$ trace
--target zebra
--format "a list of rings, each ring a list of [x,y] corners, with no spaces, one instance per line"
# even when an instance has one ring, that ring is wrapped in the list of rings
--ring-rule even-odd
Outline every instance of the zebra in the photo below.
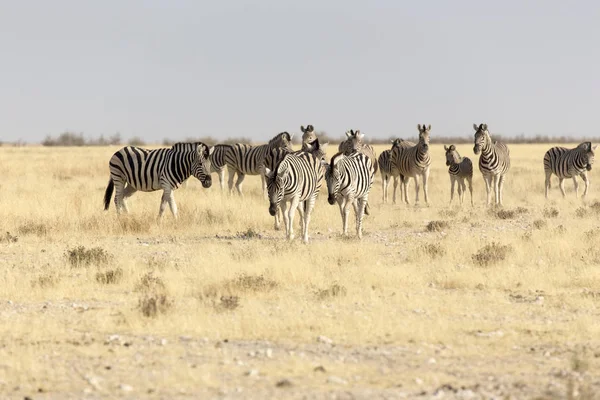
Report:
[[[343,152],[344,154],[349,155],[354,151],[357,151],[366,155],[370,158],[372,164],[375,171],[377,173],[378,165],[378,161],[373,147],[363,142],[364,134],[357,130],[351,130],[346,131],[347,139],[339,144],[338,149],[339,152]]]
[[[409,180],[412,177],[415,181],[416,196],[415,201],[416,206],[419,202],[419,176],[423,181],[424,200],[428,205],[428,182],[431,160],[429,152],[429,145],[431,125],[427,126],[418,124],[419,140],[417,144],[411,147],[396,147],[392,149],[391,159],[399,174],[403,176],[402,181],[405,203],[408,204],[408,194],[407,192]]]
[[[595,156],[594,152],[597,146],[592,146],[592,142],[583,142],[573,149],[569,149],[562,147],[553,147],[546,152],[543,159],[545,175],[545,198],[548,199],[548,191],[550,188],[550,179],[552,174],[556,174],[559,179],[559,185],[564,199],[565,196],[564,183],[565,178],[573,178],[576,197],[578,197],[578,183],[576,177],[580,176],[583,180],[585,184],[585,189],[583,195],[584,199],[587,194],[589,186],[589,181],[587,175],[587,171],[591,171]]]
[[[307,125],[306,129],[305,127],[301,125],[301,131],[303,132],[302,139],[302,150],[306,151],[310,151],[312,145],[317,139],[316,132],[315,134],[314,127],[311,125]]]
[[[225,153],[230,150],[231,146],[224,144],[218,144],[213,147],[214,148],[213,152],[209,156],[210,165],[210,169],[211,173],[217,173],[219,180],[221,191],[223,191],[225,187],[225,169],[226,165],[225,160]]]
[[[492,142],[488,129],[487,124],[472,124],[475,130],[473,151],[476,155],[481,152],[479,160],[479,168],[484,178],[486,184],[487,200],[488,207],[491,202],[491,190],[493,185],[496,206],[502,206],[502,194],[505,177],[510,168],[510,153],[508,147],[504,144],[498,141]]]
[[[396,193],[398,185],[398,180],[402,181],[403,177],[394,166],[391,159],[392,151],[393,147],[403,147],[405,148],[415,146],[414,143],[400,139],[395,139],[391,141],[392,145],[392,148],[386,150],[381,153],[378,159],[378,164],[382,179],[383,199],[383,203],[388,202],[388,195],[387,190],[389,183],[389,179],[393,176],[393,185],[394,189],[393,196],[393,204],[396,204]],[[402,197],[402,186],[400,196]]]
[[[458,183],[458,194],[461,205],[463,202],[466,191],[465,178],[467,181],[471,197],[471,205],[473,206],[472,184],[473,168],[471,160],[467,157],[461,157],[456,149],[455,145],[451,145],[448,147],[444,144],[444,148],[446,152],[446,165],[449,166],[448,172],[450,177],[451,185],[451,195],[450,204],[453,200],[455,183]]]
[[[357,152],[346,155],[340,152],[332,157],[330,164],[326,166],[326,174],[325,174],[328,190],[328,201],[332,206],[337,200],[342,218],[343,228],[343,235],[348,235],[348,218],[351,205],[354,209],[356,218],[356,227],[358,239],[362,239],[362,222],[365,210],[368,200],[368,196],[373,182],[375,171],[371,160],[367,155]]]
[[[328,142],[320,145],[318,139],[316,139],[309,145],[309,151],[300,150],[296,151],[290,151],[289,149],[282,147],[272,149],[267,155],[265,159],[265,168],[271,171],[275,170],[277,166],[284,158],[288,154],[298,154],[305,152],[312,154],[320,160],[325,159],[326,149],[328,146]],[[277,212],[274,217],[275,217],[274,229],[279,230],[281,226],[280,215],[282,212],[281,208],[278,208]]]
[[[214,149],[201,142],[193,143],[176,143],[170,148],[164,148],[149,150],[139,147],[127,146],[114,153],[109,162],[110,178],[104,197],[104,209],[108,210],[114,189],[115,193],[114,203],[118,214],[120,214],[121,208],[128,214],[126,199],[130,197],[137,191],[149,192],[163,189],[163,193],[158,216],[161,218],[168,202],[172,215],[177,219],[177,207],[173,193],[188,178],[193,175],[201,182],[204,188],[210,188],[212,181],[209,171],[208,158]]]
[[[294,239],[293,223],[296,209],[298,209],[302,222],[302,235],[304,244],[309,242],[308,229],[310,218],[324,178],[324,170],[321,159],[313,154],[300,151],[286,154],[273,171],[267,171],[267,185],[269,200],[269,214],[275,217],[282,203],[283,218],[286,230],[286,236],[289,241]],[[289,209],[286,208],[289,202]]]
[[[225,153],[224,159],[229,171],[229,179],[228,183],[230,194],[233,190],[233,182],[234,176],[237,172],[238,177],[235,185],[239,194],[242,195],[242,183],[246,175],[261,175],[263,195],[266,195],[266,185],[264,165],[265,158],[271,149],[280,147],[284,147],[291,151],[291,141],[293,136],[286,132],[281,132],[273,138],[266,145],[253,146],[245,144],[236,144],[231,146]]]

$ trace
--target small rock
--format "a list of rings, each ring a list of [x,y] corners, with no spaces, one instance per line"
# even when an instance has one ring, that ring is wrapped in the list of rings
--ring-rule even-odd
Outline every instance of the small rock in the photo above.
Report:
[[[163,346],[167,345],[168,343],[167,339],[163,338],[160,341],[160,345]]]
[[[325,336],[321,335],[317,337],[317,342],[328,344],[333,344],[333,340]]]
[[[184,335],[186,336],[181,336],[179,337],[180,341],[187,342],[192,340],[192,337],[190,336]]]
[[[423,384],[423,380],[419,378],[415,378],[415,382],[417,385],[421,385]]]
[[[345,379],[335,376],[329,376],[327,380],[328,383],[334,384],[345,385],[348,383]]]
[[[268,358],[272,358],[273,354],[273,350],[271,348],[267,348],[265,352],[265,353]]]
[[[428,364],[436,364],[436,360],[435,358],[431,358],[428,360]]]
[[[285,388],[293,386],[292,382],[290,380],[286,379],[281,379],[283,380],[278,381],[275,386],[279,388]]]
[[[250,377],[254,377],[259,376],[259,371],[256,369],[252,369],[248,371],[247,371],[245,375]]]
[[[133,387],[127,384],[120,384],[119,387],[120,390],[127,392],[131,392],[133,389]]]

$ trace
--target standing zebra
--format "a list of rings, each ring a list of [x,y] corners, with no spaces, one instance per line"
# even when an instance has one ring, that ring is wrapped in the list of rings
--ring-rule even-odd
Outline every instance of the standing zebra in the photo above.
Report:
[[[281,132],[273,138],[266,145],[253,146],[245,144],[236,144],[231,146],[225,153],[224,159],[229,171],[229,180],[228,184],[230,193],[233,191],[233,182],[234,176],[237,172],[238,178],[235,185],[239,194],[242,195],[242,183],[246,175],[261,175],[263,195],[266,195],[266,189],[265,170],[264,166],[265,158],[271,149],[282,147],[292,150],[291,144],[292,136],[287,132]]]
[[[446,165],[449,166],[448,172],[450,177],[451,185],[451,195],[450,204],[453,201],[455,184],[458,183],[458,194],[461,205],[463,202],[466,191],[465,179],[467,180],[471,197],[471,205],[473,206],[472,184],[473,168],[471,160],[467,157],[461,157],[456,149],[455,145],[451,145],[448,147],[444,144],[444,148],[446,152]]]
[[[488,129],[487,124],[480,124],[479,126],[472,124],[475,130],[474,141],[474,154],[481,154],[479,160],[479,168],[484,178],[486,184],[487,200],[488,207],[491,202],[491,190],[493,185],[495,197],[495,205],[502,206],[502,194],[505,177],[510,168],[510,153],[508,147],[504,144],[498,141],[492,142]]]
[[[320,190],[324,175],[324,170],[321,159],[312,154],[305,152],[288,153],[278,164],[274,171],[267,171],[267,184],[269,199],[269,214],[275,216],[283,201],[283,217],[286,230],[286,236],[288,240],[293,240],[294,236],[293,223],[296,209],[298,209],[303,222],[302,227],[303,242],[308,243],[308,229],[311,213]],[[289,202],[289,209],[286,207]]]
[[[213,147],[214,149],[209,157],[210,165],[210,171],[218,174],[219,180],[221,190],[223,191],[225,187],[225,169],[226,165],[225,160],[225,154],[232,146],[223,144],[218,144]]]
[[[583,197],[587,195],[589,185],[589,181],[587,175],[587,171],[591,171],[595,156],[594,151],[598,145],[592,147],[592,142],[583,142],[573,149],[569,149],[562,147],[553,147],[546,152],[543,159],[545,174],[545,197],[548,198],[548,191],[550,188],[550,179],[553,172],[559,179],[559,185],[564,199],[565,196],[564,183],[565,178],[573,178],[576,197],[578,197],[578,183],[576,177],[579,176],[583,179],[585,186]]]
[[[375,172],[370,158],[362,153],[355,152],[347,156],[343,153],[339,153],[333,156],[330,163],[326,168],[326,179],[328,190],[328,201],[332,206],[337,200],[342,218],[343,228],[343,234],[348,235],[348,218],[351,205],[354,209],[356,218],[356,228],[358,238],[362,238],[362,220],[368,200],[368,196],[372,185]]]
[[[347,139],[345,141],[341,142],[338,148],[338,152],[342,152],[346,155],[350,155],[352,152],[357,151],[369,157],[376,173],[377,172],[378,166],[378,161],[373,147],[367,144],[363,141],[365,135],[358,130],[350,130],[346,132]]]
[[[400,139],[393,139],[391,149],[386,150],[381,153],[378,159],[378,164],[382,179],[383,199],[383,203],[388,202],[388,191],[389,179],[393,176],[393,204],[396,204],[396,193],[398,185],[398,177],[402,182],[403,177],[395,167],[391,159],[392,149],[396,147],[401,147],[406,148],[414,146],[416,145],[414,143]],[[402,186],[400,196],[402,197]]]
[[[193,175],[201,182],[204,188],[210,187],[212,182],[209,170],[208,159],[213,150],[203,143],[198,142],[194,143],[177,143],[170,148],[164,148],[151,150],[130,146],[125,147],[113,154],[109,162],[110,178],[104,197],[104,209],[108,210],[113,191],[115,191],[115,205],[118,214],[122,209],[128,214],[126,199],[138,191],[150,192],[163,189],[163,193],[159,213],[159,219],[163,215],[167,202],[172,212],[177,219],[177,208],[173,193],[186,179]]]
[[[265,168],[270,171],[274,171],[279,163],[289,154],[294,154],[298,155],[303,152],[310,153],[320,160],[324,160],[328,143],[320,145],[318,139],[316,139],[309,145],[309,151],[300,150],[296,151],[290,151],[289,149],[282,147],[272,149],[267,155],[265,159]],[[274,216],[275,218],[274,229],[279,231],[281,224],[280,219],[280,215],[282,211],[280,207]]]
[[[412,177],[415,181],[416,196],[415,201],[416,206],[419,201],[419,176],[421,176],[423,181],[424,199],[428,205],[428,180],[431,161],[429,150],[429,141],[431,125],[427,126],[418,124],[419,140],[415,146],[409,147],[396,147],[392,149],[391,159],[392,163],[403,177],[402,181],[405,203],[408,204],[408,196],[407,192],[409,180]]]

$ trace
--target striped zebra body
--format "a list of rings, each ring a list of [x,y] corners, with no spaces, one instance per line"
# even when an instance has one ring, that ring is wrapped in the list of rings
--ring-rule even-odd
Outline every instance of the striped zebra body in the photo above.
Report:
[[[583,142],[573,149],[569,149],[562,147],[554,147],[548,150],[545,154],[543,160],[545,175],[545,197],[548,198],[548,191],[550,188],[550,178],[553,173],[559,178],[559,185],[564,199],[565,196],[564,183],[564,179],[572,178],[574,183],[575,196],[578,197],[578,187],[577,176],[580,176],[584,182],[585,186],[583,197],[586,197],[589,187],[589,180],[586,173],[591,170],[595,157],[594,151],[597,146],[592,146],[592,142]]]
[[[378,160],[374,151],[373,147],[363,142],[364,136],[359,130],[350,130],[346,132],[347,139],[339,144],[338,151],[343,153],[346,155],[350,155],[352,152],[357,151],[369,157],[376,173],[377,172],[378,166]]]
[[[419,140],[416,145],[409,147],[397,147],[392,149],[392,162],[396,167],[402,177],[402,182],[404,194],[404,200],[406,204],[409,204],[407,190],[410,177],[414,179],[416,192],[415,204],[419,204],[419,193],[420,187],[419,178],[423,179],[424,200],[428,205],[428,180],[430,169],[431,160],[429,152],[429,140],[431,125],[427,126],[418,124],[419,136]]]
[[[127,214],[128,208],[125,200],[137,191],[149,192],[163,189],[163,194],[158,217],[162,217],[167,202],[175,218],[177,218],[177,207],[173,195],[173,191],[181,186],[184,181],[192,175],[199,179],[205,188],[210,187],[212,182],[209,171],[209,157],[213,150],[203,143],[178,143],[169,148],[151,150],[130,146],[125,147],[115,153],[111,158],[109,163],[110,177],[104,198],[105,210],[108,210],[113,191],[115,191],[115,205],[118,213],[123,209]]]
[[[339,153],[333,156],[329,165],[326,170],[326,179],[328,190],[328,202],[333,205],[336,201],[339,205],[343,226],[343,234],[348,235],[348,219],[351,205],[354,209],[356,217],[356,228],[358,238],[362,238],[362,222],[365,210],[368,200],[368,196],[373,182],[375,171],[370,158],[362,153],[355,152],[349,155],[343,153]]]
[[[492,186],[495,196],[495,205],[502,206],[502,194],[505,177],[510,168],[510,153],[508,147],[504,144],[497,141],[493,143],[486,124],[480,124],[479,126],[472,124],[476,132],[474,138],[474,155],[481,153],[479,161],[479,168],[484,178],[486,184],[487,200],[488,207],[491,202],[491,192]]]
[[[315,139],[308,147],[308,151],[305,150],[291,151],[287,148],[281,147],[272,149],[267,155],[265,159],[265,166],[267,171],[274,171],[279,163],[289,154],[293,154],[298,155],[302,153],[309,153],[321,160],[325,159],[327,143],[320,145],[318,139]],[[278,208],[275,217],[274,229],[279,230],[281,226],[281,220],[280,215],[282,212],[281,208]]]
[[[242,184],[246,175],[260,175],[261,177],[263,194],[266,195],[265,165],[264,164],[266,155],[274,148],[284,147],[292,150],[291,144],[292,136],[287,132],[282,132],[270,140],[268,144],[255,146],[244,144],[236,144],[231,146],[225,153],[224,159],[229,171],[229,179],[228,184],[230,193],[233,191],[233,184],[234,174],[239,175],[235,184],[238,194],[242,195]]]
[[[398,186],[398,182],[402,180],[403,176],[399,172],[392,161],[392,149],[395,147],[401,147],[406,148],[414,146],[416,145],[414,143],[400,139],[394,139],[392,142],[392,148],[384,151],[380,155],[378,159],[378,164],[382,179],[383,199],[383,203],[388,202],[388,187],[390,178],[393,178],[393,204],[396,204],[396,193]],[[402,186],[400,196],[402,197]]]
[[[229,145],[219,144],[214,146],[214,150],[209,157],[210,165],[210,169],[211,173],[217,173],[219,179],[220,187],[222,191],[224,190],[225,180],[225,169],[226,165],[225,156],[226,152],[230,150],[231,146]]]
[[[274,170],[267,173],[267,186],[269,198],[269,213],[274,217],[277,213],[278,209],[282,208],[287,240],[293,240],[294,236],[293,223],[296,209],[298,209],[302,222],[302,234],[304,243],[308,243],[308,228],[311,214],[320,190],[324,176],[324,170],[321,159],[307,152],[296,152],[285,155]],[[286,207],[289,202],[289,209]]]
[[[464,195],[466,192],[466,188],[465,179],[468,183],[471,199],[471,205],[473,206],[472,184],[473,170],[473,166],[471,160],[467,157],[461,157],[453,144],[448,147],[444,146],[446,153],[446,166],[447,164],[451,183],[451,195],[450,204],[453,200],[455,183],[458,183],[458,194],[461,205],[464,199]]]

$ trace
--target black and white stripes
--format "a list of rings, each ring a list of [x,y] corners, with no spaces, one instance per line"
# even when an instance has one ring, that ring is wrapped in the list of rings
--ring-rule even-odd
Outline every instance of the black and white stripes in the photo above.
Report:
[[[163,194],[158,217],[161,217],[168,202],[174,217],[177,217],[177,208],[172,191],[179,188],[182,183],[192,175],[199,179],[205,188],[210,187],[212,182],[209,170],[208,159],[213,149],[200,142],[195,143],[178,143],[169,148],[151,150],[130,146],[125,147],[113,154],[109,162],[110,178],[104,197],[105,211],[109,208],[113,190],[115,191],[115,204],[118,214],[122,209],[126,212],[129,211],[125,200],[137,191],[149,192],[163,189]]]
[[[398,147],[408,148],[416,145],[414,143],[400,139],[393,139],[391,148],[382,152],[378,159],[378,164],[382,179],[383,203],[388,202],[388,189],[389,181],[393,176],[393,204],[396,204],[396,193],[398,185],[398,181],[403,179],[392,160],[392,152],[393,148]],[[400,196],[402,197],[402,186]]]
[[[550,188],[550,178],[553,173],[559,178],[559,184],[563,197],[565,197],[564,183],[564,179],[569,178],[573,179],[576,198],[578,195],[578,187],[577,176],[581,177],[585,184],[583,198],[587,195],[589,184],[589,180],[587,176],[587,171],[591,171],[595,156],[594,151],[597,146],[592,146],[592,142],[583,142],[573,149],[569,149],[562,147],[553,147],[545,153],[543,160],[545,175],[545,197],[548,198],[548,191]]]
[[[221,190],[224,190],[225,178],[225,169],[226,165],[225,158],[226,151],[230,151],[231,147],[230,145],[218,144],[213,147],[213,150],[209,157],[210,165],[210,171],[217,173]]]
[[[487,200],[488,207],[491,202],[491,193],[492,185],[495,196],[495,205],[500,206],[502,205],[503,186],[506,175],[510,168],[510,155],[508,147],[504,144],[497,141],[493,143],[486,124],[472,124],[475,130],[474,141],[474,152],[476,155],[481,153],[479,161],[479,168],[484,178],[486,184]]]
[[[336,201],[339,206],[343,224],[343,234],[347,236],[348,230],[348,218],[351,205],[355,210],[357,236],[362,239],[362,221],[367,203],[375,172],[370,157],[358,152],[354,152],[349,155],[343,153],[339,153],[333,156],[330,163],[327,167],[326,174],[326,179],[328,190],[328,202],[333,205]]]
[[[452,203],[454,192],[455,183],[458,183],[458,194],[461,205],[462,204],[466,190],[465,179],[468,183],[471,199],[471,205],[473,205],[472,180],[473,174],[473,168],[471,160],[467,157],[461,157],[454,144],[449,146],[450,147],[444,146],[446,153],[446,166],[447,164],[451,183],[451,196],[450,203]]]

